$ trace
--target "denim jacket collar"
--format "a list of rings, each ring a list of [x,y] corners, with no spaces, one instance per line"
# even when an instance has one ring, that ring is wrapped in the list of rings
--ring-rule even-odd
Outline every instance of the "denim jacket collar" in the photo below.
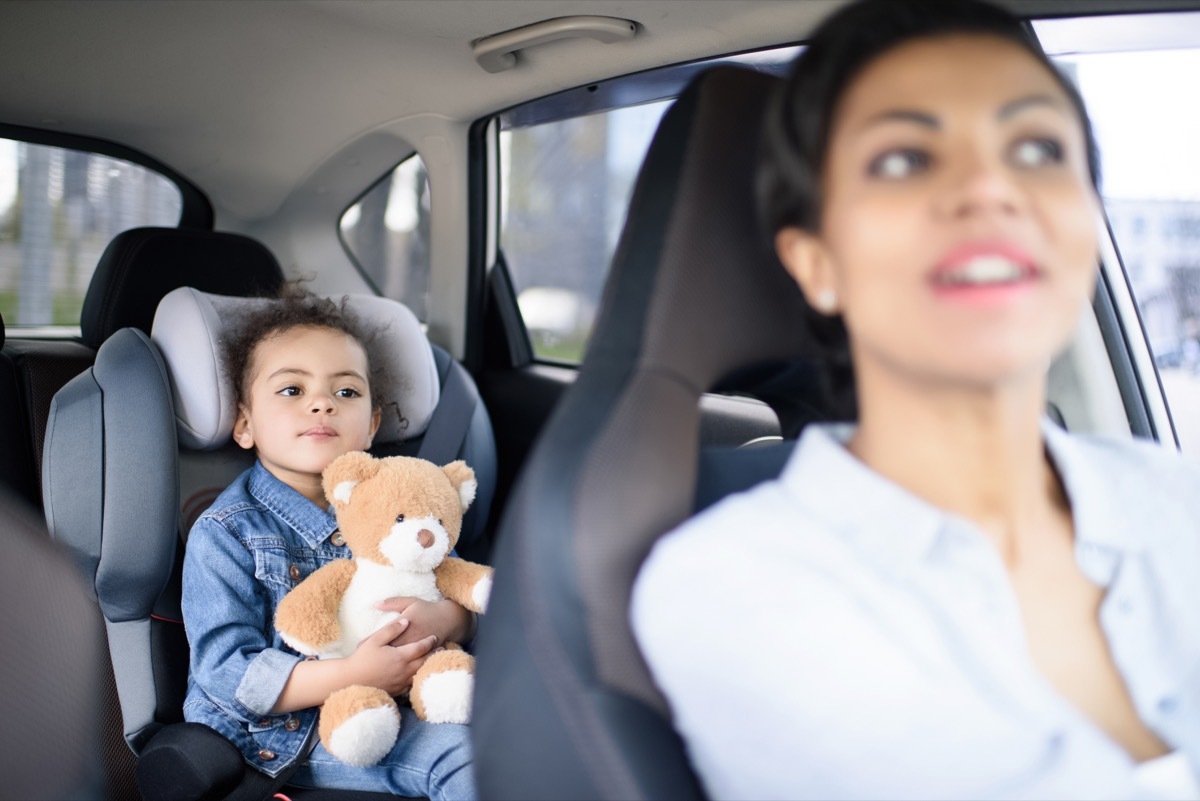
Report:
[[[329,538],[338,527],[336,519],[329,511],[321,509],[298,492],[275,477],[257,460],[248,481],[248,489],[251,496],[270,509],[290,526],[309,547],[316,547]]]

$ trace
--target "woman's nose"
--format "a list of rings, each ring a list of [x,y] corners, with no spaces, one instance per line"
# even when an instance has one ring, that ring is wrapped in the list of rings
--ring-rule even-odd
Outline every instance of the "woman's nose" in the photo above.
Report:
[[[1020,191],[1007,165],[988,159],[976,157],[964,160],[953,176],[943,198],[943,212],[952,217],[959,218],[989,214],[1010,215],[1018,211],[1022,203]]]

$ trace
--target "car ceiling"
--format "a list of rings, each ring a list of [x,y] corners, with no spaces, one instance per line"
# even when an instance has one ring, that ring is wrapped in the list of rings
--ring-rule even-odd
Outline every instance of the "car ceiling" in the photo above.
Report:
[[[243,220],[268,218],[302,182],[345,145],[377,129],[423,114],[464,123],[517,103],[604,78],[666,64],[797,40],[842,0],[290,0],[286,2],[249,2],[245,0],[41,0],[37,2],[3,1],[0,12],[0,122],[104,138],[150,154],[195,182],[221,207],[235,209]],[[476,65],[470,48],[476,39],[543,20],[580,13],[630,18],[640,25],[637,37],[610,45],[581,39],[523,51],[517,68],[491,75]],[[1147,8],[1145,0],[1014,0],[1007,5],[1019,11],[1046,15]],[[1156,7],[1196,7],[1194,2],[1163,0]]]

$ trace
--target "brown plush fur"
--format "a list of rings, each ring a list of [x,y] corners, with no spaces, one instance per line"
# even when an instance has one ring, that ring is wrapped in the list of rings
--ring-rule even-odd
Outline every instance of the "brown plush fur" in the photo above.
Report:
[[[421,690],[424,679],[436,673],[454,670],[462,670],[474,674],[474,658],[465,652],[456,644],[448,644],[445,649],[432,654],[415,674],[410,699],[414,711],[421,720],[428,720],[426,712],[424,700]]]
[[[281,602],[276,612],[276,627],[317,650],[341,638],[341,630],[338,619],[338,605],[355,572],[355,564],[349,560],[337,560],[314,572],[300,584],[306,589],[300,592],[289,592]]]
[[[355,685],[336,691],[329,696],[324,703],[319,717],[318,730],[321,741],[328,746],[337,727],[357,713],[373,708],[395,706],[394,701],[383,689]]]
[[[485,611],[473,598],[472,591],[479,581],[492,573],[490,568],[453,557],[447,557],[435,570],[437,585],[442,594],[473,612],[479,613]]]

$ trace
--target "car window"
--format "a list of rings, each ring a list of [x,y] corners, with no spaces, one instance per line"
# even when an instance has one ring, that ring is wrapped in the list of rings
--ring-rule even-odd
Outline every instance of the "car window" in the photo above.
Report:
[[[178,226],[182,209],[182,193],[171,180],[141,165],[100,154],[0,138],[0,312],[7,327],[78,326],[84,295],[95,267],[109,241],[123,230],[143,226]]]
[[[499,152],[500,165],[499,244],[512,278],[520,311],[536,356],[543,360],[574,363],[581,361],[608,270],[625,218],[637,173],[662,116],[685,85],[697,73],[718,63],[734,63],[781,75],[799,51],[794,47],[785,47],[664,68],[584,87],[520,106],[500,115]]]
[[[1180,443],[1185,451],[1200,452],[1200,147],[1200,106],[1191,101],[1194,83],[1200,75],[1200,13],[1188,13],[1043,21],[1034,25],[1044,45],[1080,89],[1089,111],[1101,153],[1102,195],[1107,217],[1161,382]]]
[[[380,294],[403,302],[423,321],[427,320],[430,255],[430,188],[425,164],[418,155],[413,155],[389,172],[342,215],[339,225],[343,245],[362,273]]]

